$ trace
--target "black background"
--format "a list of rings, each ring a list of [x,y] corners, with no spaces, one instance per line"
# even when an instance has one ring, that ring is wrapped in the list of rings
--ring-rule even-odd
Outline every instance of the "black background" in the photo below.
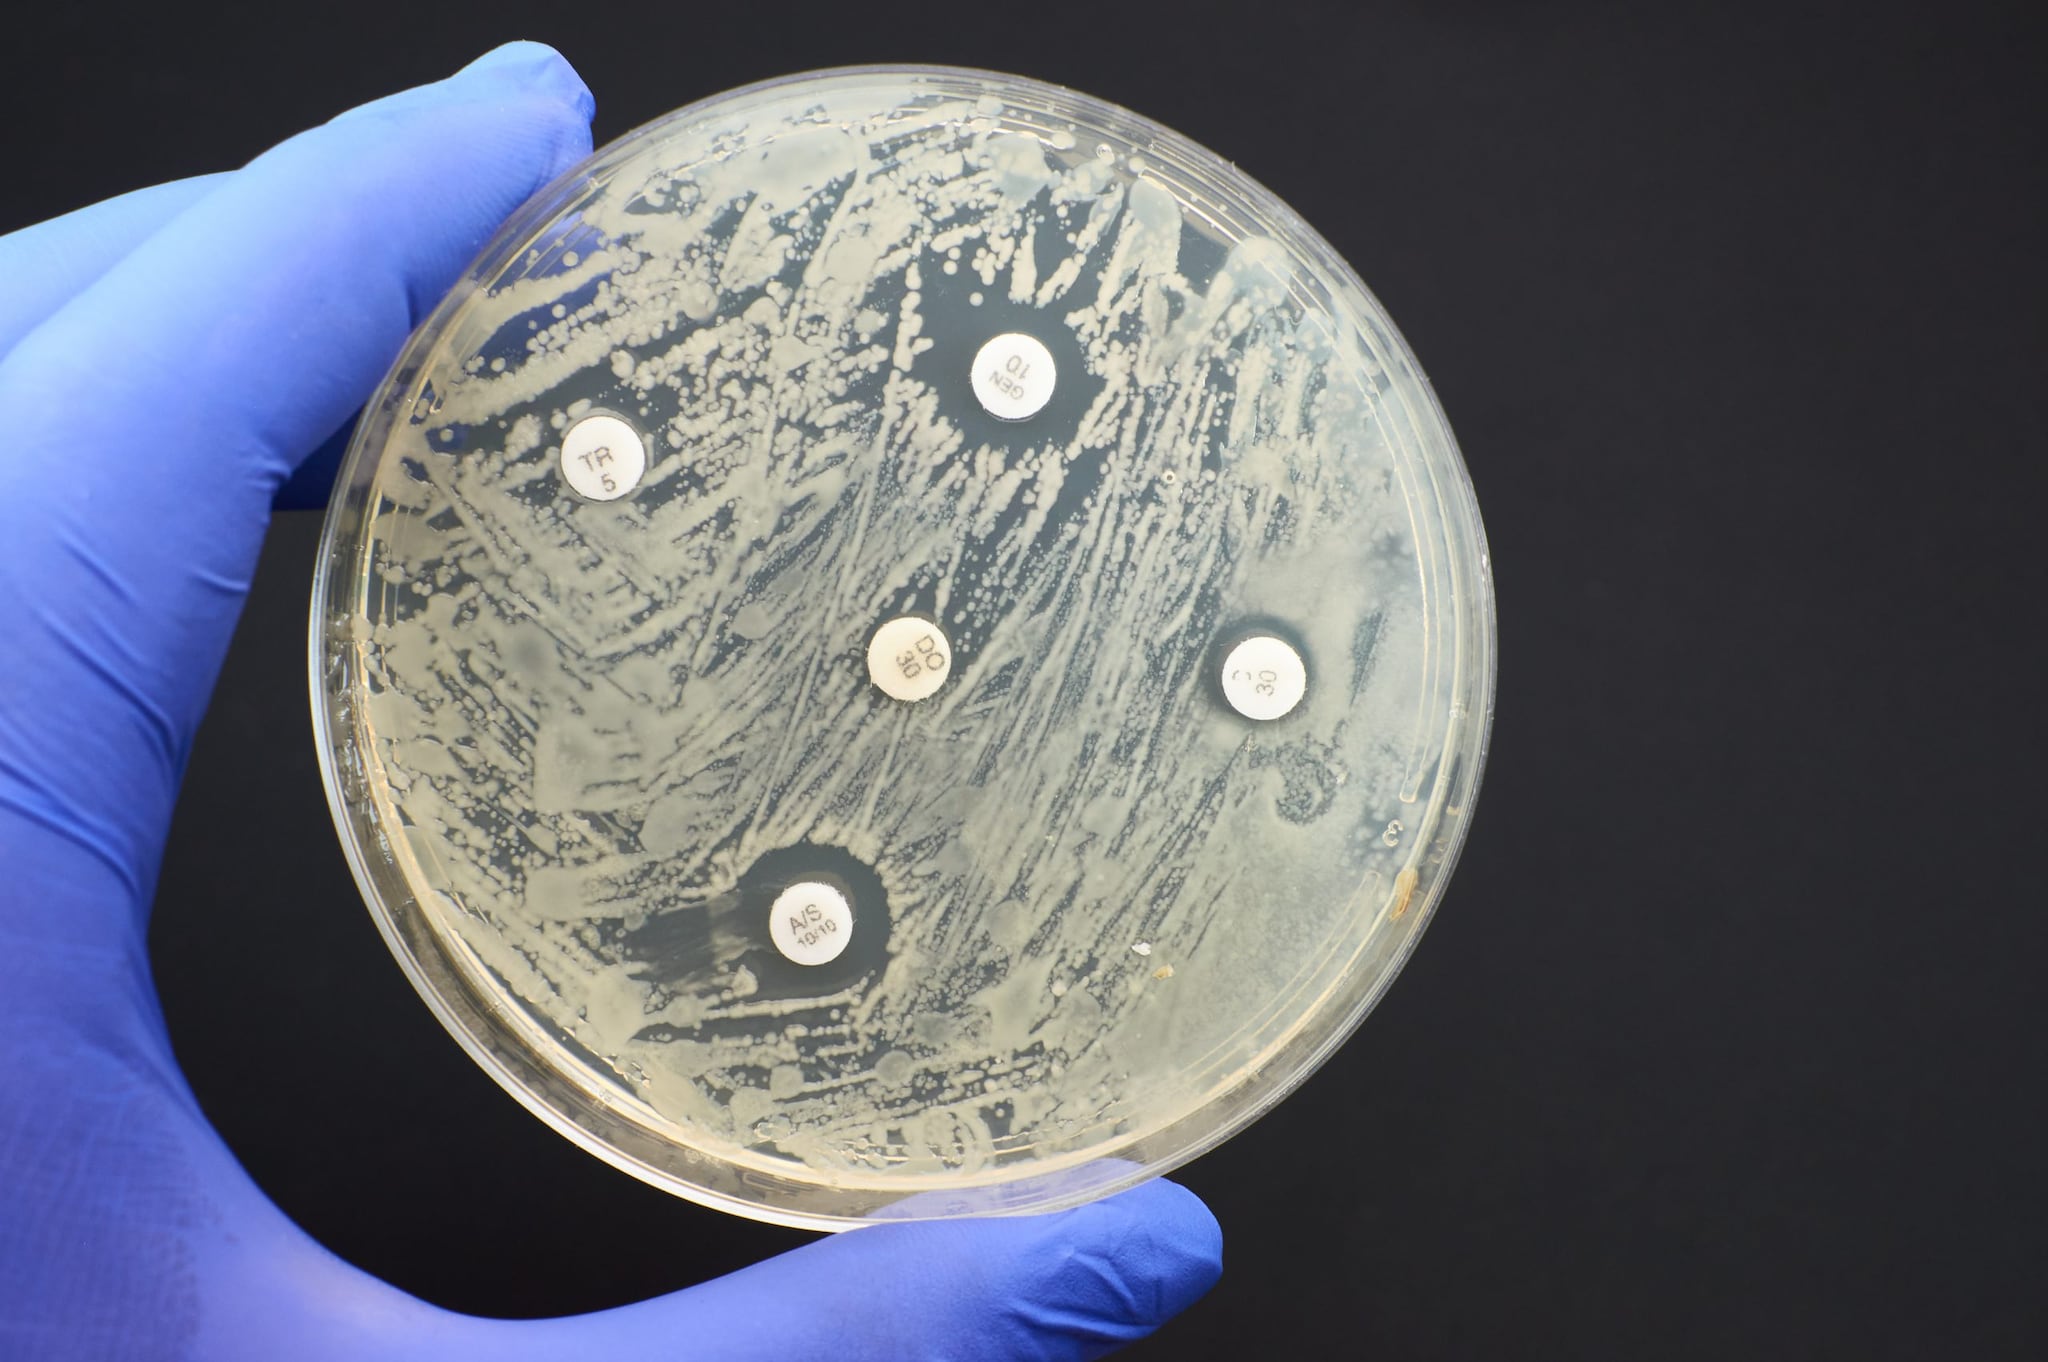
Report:
[[[0,229],[151,181],[234,165],[284,135],[520,35],[562,47],[598,92],[600,140],[723,87],[808,67],[890,59],[989,65],[1069,84],[1145,112],[1222,152],[1280,193],[1352,260],[1406,330],[1459,432],[1488,522],[1500,600],[1501,678],[1493,750],[1472,843],[1428,940],[1363,1031],[1293,1099],[1184,1173],[1226,1226],[1228,1271],[1216,1293],[1132,1356],[1243,1358],[1278,1348],[1380,1357],[2020,1357],[2048,1351],[2042,1182],[2040,690],[2044,409],[2043,35],[2032,6],[1696,6],[1569,3],[1129,4],[385,4],[323,7],[42,5],[11,11],[0,39],[0,102],[9,160]],[[516,1107],[439,1030],[381,946],[336,847],[308,736],[302,642],[315,519],[281,518],[194,760],[162,879],[153,942],[171,1032],[205,1107],[261,1184],[333,1250],[426,1298],[470,1311],[531,1315],[598,1307],[689,1284],[805,1239],[675,1201],[580,1153]]]

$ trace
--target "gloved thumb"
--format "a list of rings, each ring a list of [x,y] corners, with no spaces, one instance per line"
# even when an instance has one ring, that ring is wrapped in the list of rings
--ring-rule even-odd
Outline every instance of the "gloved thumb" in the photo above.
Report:
[[[1081,1362],[1146,1335],[1208,1291],[1221,1273],[1221,1233],[1212,1215],[1192,1193],[1165,1179],[1074,1210],[1039,1216],[881,1225],[842,1233],[696,1288],[616,1310],[544,1322],[475,1321],[476,1337],[439,1339],[441,1358],[459,1357],[473,1340],[477,1356],[549,1362],[598,1357],[618,1362],[695,1358],[732,1362],[912,1362],[916,1359],[1035,1360]]]

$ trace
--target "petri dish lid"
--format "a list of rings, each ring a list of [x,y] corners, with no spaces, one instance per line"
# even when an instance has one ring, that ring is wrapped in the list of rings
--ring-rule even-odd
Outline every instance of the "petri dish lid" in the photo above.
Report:
[[[323,770],[340,834],[379,929],[454,1038],[524,1105],[591,1152],[671,1192],[744,1215],[825,1229],[883,1218],[1053,1210],[1172,1168],[1241,1128],[1302,1080],[1358,1023],[1398,970],[1442,891],[1472,811],[1491,711],[1494,619],[1481,524],[1449,427],[1392,322],[1332,249],[1278,200],[1217,156],[1132,113],[1056,87],[988,72],[905,66],[826,71],[748,87],[682,110],[602,150],[525,205],[411,340],[359,425],[324,532],[313,593],[310,672]]]

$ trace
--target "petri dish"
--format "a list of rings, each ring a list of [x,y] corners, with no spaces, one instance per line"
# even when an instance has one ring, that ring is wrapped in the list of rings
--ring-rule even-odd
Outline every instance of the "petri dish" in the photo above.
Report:
[[[1492,708],[1494,616],[1480,517],[1449,426],[1394,324],[1334,250],[1264,188],[1187,139],[1118,107],[1032,80],[953,68],[829,70],[747,87],[681,110],[606,147],[523,206],[406,346],[348,450],[318,556],[309,640],[315,729],[336,825],[367,902],[400,964],[453,1037],[527,1108],[597,1156],[681,1196],[755,1218],[827,1229],[882,1219],[1046,1211],[1103,1195],[1183,1163],[1258,1117],[1328,1056],[1381,996],[1433,912],[1471,818]]]

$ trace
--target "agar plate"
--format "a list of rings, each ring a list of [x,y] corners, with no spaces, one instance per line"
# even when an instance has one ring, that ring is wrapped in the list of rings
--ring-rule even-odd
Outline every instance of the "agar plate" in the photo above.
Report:
[[[1270,194],[1210,152],[1129,112],[1059,88],[986,72],[909,67],[827,71],[754,86],[684,109],[604,149],[522,207],[412,339],[357,429],[322,539],[310,633],[315,726],[336,823],[365,897],[404,970],[459,1043],[528,1108],[601,1158],[675,1193],[748,1216],[826,1229],[893,1217],[1009,1213],[1076,1205],[1182,1163],[1255,1119],[1327,1057],[1389,984],[1439,899],[1472,811],[1492,706],[1493,614],[1480,520],[1449,426],[1390,319],[1331,248]]]

